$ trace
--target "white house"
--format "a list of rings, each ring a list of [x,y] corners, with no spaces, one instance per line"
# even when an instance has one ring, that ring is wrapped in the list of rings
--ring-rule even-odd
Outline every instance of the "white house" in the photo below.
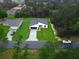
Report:
[[[29,29],[37,29],[44,28],[48,28],[48,22],[46,18],[33,18],[30,25]]]

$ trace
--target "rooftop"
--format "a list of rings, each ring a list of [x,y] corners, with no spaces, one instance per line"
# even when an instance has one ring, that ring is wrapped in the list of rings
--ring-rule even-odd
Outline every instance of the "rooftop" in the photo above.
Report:
[[[48,22],[46,18],[32,18],[31,24],[29,25],[34,25],[39,23],[39,22],[44,24],[48,24]]]
[[[3,23],[8,25],[11,26],[19,26],[22,22],[22,20],[18,19],[14,20],[7,20],[3,21]]]

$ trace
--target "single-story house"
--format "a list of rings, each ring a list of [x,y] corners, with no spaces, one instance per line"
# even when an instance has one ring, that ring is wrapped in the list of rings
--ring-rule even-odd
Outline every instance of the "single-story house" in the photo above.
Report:
[[[13,15],[17,12],[15,11],[19,11],[23,8],[20,6],[16,6],[18,7],[15,7],[7,11],[7,14],[9,15]]]
[[[10,31],[6,34],[8,35],[6,36],[9,41],[12,41],[12,38],[15,33],[17,30],[22,24],[23,20],[21,19],[10,20],[4,19],[6,20],[2,21],[2,24],[10,27],[9,30]]]
[[[48,20],[45,18],[33,18],[30,25],[29,29],[38,29],[39,30],[41,28],[48,28]]]
[[[15,30],[17,30],[21,25],[23,21],[24,20],[20,20],[16,19],[14,20],[7,20],[3,21],[3,25],[11,26],[10,27],[10,29]]]

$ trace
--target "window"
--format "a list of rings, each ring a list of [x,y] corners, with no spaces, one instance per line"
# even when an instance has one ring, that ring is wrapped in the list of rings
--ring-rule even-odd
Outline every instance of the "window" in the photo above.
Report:
[[[42,27],[42,25],[39,25],[39,27]]]
[[[46,28],[46,25],[43,26]]]

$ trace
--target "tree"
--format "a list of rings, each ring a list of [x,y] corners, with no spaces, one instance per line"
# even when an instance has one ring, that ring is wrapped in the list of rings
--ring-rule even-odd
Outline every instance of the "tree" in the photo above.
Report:
[[[5,9],[1,8],[0,9],[0,19],[7,17],[7,13]]]
[[[29,12],[29,16],[36,17],[48,17],[49,15],[49,6],[48,8],[49,4],[48,6],[49,3],[48,2],[50,1],[46,0],[38,0],[40,1],[36,0],[32,1],[28,0],[28,1],[25,0],[26,8],[26,9],[30,9],[29,10],[25,12]]]
[[[15,45],[15,50],[13,59],[20,59],[21,58],[20,54],[21,52],[20,43],[21,45],[22,36],[20,35],[18,35],[19,39],[17,42],[16,47]]]
[[[53,59],[53,58],[55,54],[55,50],[53,45],[52,42],[47,42],[44,48],[42,48],[39,52],[39,59]]]
[[[6,1],[3,3],[1,3],[1,8],[3,8],[7,10],[8,10],[18,5],[17,3],[10,0],[11,1]]]
[[[65,6],[61,6],[56,10],[52,14],[51,18],[52,18],[51,21],[55,26],[57,28],[58,33],[60,36],[65,36],[65,35],[78,35],[79,34],[78,27],[79,25],[77,23],[79,21],[78,19],[78,15],[79,13],[78,13],[78,10],[79,10],[78,5],[74,6],[73,5],[65,5]],[[76,30],[73,29],[76,28]],[[53,16],[53,18],[52,17]],[[75,26],[75,25],[77,25]],[[73,27],[74,26],[74,27]],[[77,26],[77,27],[76,27]]]
[[[4,39],[3,38],[3,29],[0,28],[0,40]]]

